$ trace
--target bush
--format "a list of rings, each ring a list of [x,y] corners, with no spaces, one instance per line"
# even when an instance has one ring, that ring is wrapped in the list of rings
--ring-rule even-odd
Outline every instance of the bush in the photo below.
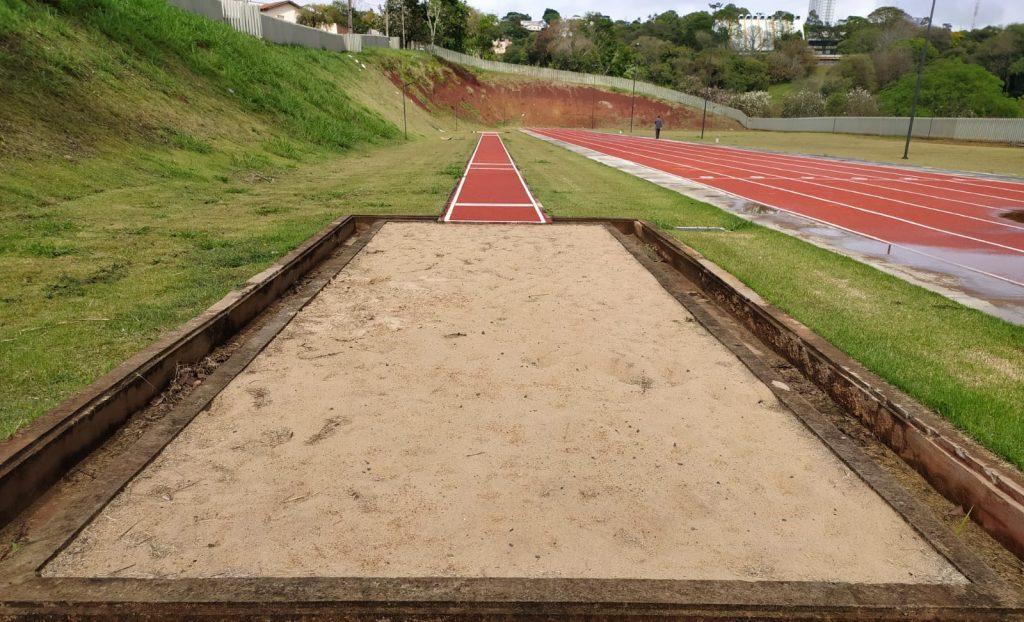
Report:
[[[945,117],[1019,117],[1019,106],[1015,101],[1003,94],[1002,80],[979,66],[966,64],[957,59],[941,59],[928,64],[924,68],[917,114],[922,116]],[[909,115],[917,76],[911,72],[884,90],[880,95],[889,113],[898,116]]]
[[[822,116],[825,112],[825,98],[819,92],[808,90],[803,90],[798,92],[788,95],[783,99],[782,110],[782,116],[787,118],[798,117],[807,117]]]
[[[848,91],[836,91],[827,95],[825,106],[825,113],[829,116],[845,116],[848,102]]]
[[[875,65],[871,57],[866,54],[852,54],[841,58],[837,64],[829,71],[830,77],[843,78],[853,87],[858,87],[870,91],[874,91],[877,85]]]
[[[734,94],[729,100],[728,105],[739,110],[752,117],[766,117],[770,116],[771,105],[771,99],[768,91],[751,91],[746,93]]]
[[[875,97],[868,90],[861,88],[856,88],[848,92],[846,107],[844,112],[845,116],[856,116],[860,117],[869,116],[878,116],[880,113],[878,103]]]

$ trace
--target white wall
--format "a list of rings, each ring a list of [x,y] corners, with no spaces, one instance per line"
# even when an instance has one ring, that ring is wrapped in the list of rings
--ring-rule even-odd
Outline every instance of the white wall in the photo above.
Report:
[[[282,6],[266,10],[261,10],[262,14],[296,24],[299,16],[299,10],[290,5],[284,5]]]

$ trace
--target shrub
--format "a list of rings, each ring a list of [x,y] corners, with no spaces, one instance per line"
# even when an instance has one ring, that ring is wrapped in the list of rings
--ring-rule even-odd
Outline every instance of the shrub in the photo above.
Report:
[[[1015,117],[1019,115],[1019,107],[1014,100],[1004,95],[1002,80],[979,66],[966,64],[957,59],[941,59],[925,65],[917,114],[924,116],[947,117]],[[909,115],[916,83],[916,75],[911,72],[884,90],[880,95],[889,113],[898,116]]]
[[[769,93],[766,91],[751,91],[746,93],[734,94],[729,101],[729,105],[739,110],[752,117],[765,117],[770,116],[771,100]]]
[[[846,106],[844,112],[845,116],[878,116],[880,112],[877,100],[870,92],[863,88],[858,87],[848,92]]]
[[[783,99],[782,112],[782,117],[807,117],[822,116],[825,111],[825,98],[819,92],[808,90],[803,90],[798,92],[788,95]]]

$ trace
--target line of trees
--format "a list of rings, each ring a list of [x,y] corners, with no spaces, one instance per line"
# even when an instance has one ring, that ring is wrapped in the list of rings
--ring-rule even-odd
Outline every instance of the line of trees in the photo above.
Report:
[[[1021,116],[1024,105],[1024,24],[955,32],[949,24],[933,26],[925,42],[926,20],[915,19],[897,7],[880,7],[864,17],[852,16],[833,25],[823,24],[812,11],[802,32],[790,32],[775,40],[772,51],[752,52],[737,49],[729,31],[738,25],[740,16],[751,14],[744,6],[714,2],[707,10],[681,15],[672,10],[628,23],[594,12],[565,19],[552,7],[541,16],[549,27],[534,33],[521,26],[531,15],[511,11],[502,17],[473,9],[463,0],[386,0],[375,10],[354,12],[355,31],[364,32],[370,28],[402,38],[403,42],[418,41],[505,62],[640,79],[694,94],[709,96],[759,117],[774,113],[786,116],[908,114],[917,61],[923,51],[926,57],[919,111],[926,116]],[[334,19],[345,24],[349,7],[340,0],[328,5],[309,5],[311,19]],[[820,69],[810,42],[826,44],[841,53],[841,60],[827,70]],[[773,101],[767,92],[771,85],[794,85],[782,102]],[[509,43],[500,59],[494,52],[494,43],[503,39]],[[773,17],[793,18],[781,11]]]

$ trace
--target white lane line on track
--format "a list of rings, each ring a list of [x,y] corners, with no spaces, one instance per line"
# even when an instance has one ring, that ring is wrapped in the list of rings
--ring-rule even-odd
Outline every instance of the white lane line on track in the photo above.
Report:
[[[708,152],[713,149],[719,152],[727,152],[758,161],[767,161],[785,164],[792,167],[810,168],[816,171],[824,170],[833,174],[896,173],[908,171],[905,167],[886,164],[862,164],[826,159],[820,159],[800,154],[785,154],[751,151],[740,148],[724,146],[696,145],[669,140],[660,142],[666,144],[674,143],[703,149]],[[952,192],[1006,201],[1024,202],[1024,184],[999,179],[987,180],[983,178],[966,178],[945,173],[937,173],[926,172],[922,175],[902,177],[902,181],[910,181],[915,186],[922,186],[929,189]],[[993,192],[1007,193],[1020,196],[1012,196],[988,194],[974,189],[966,189],[948,186],[947,184],[973,187]],[[992,184],[1013,185],[1013,188],[993,187]],[[917,192],[909,190],[900,190],[904,192]],[[923,194],[921,196],[935,196]]]
[[[910,207],[944,214],[959,218],[972,220],[999,227],[1024,231],[1024,226],[988,217],[977,216],[919,204],[908,201],[878,195],[822,182],[817,182],[812,185],[835,190],[846,193],[856,194],[884,201],[906,205]],[[726,168],[741,172],[734,175],[727,173],[721,173],[727,177],[742,181],[741,173],[749,173],[753,172],[745,162],[737,164],[728,159],[722,158],[708,157],[704,160],[714,160],[721,163]],[[652,152],[669,157],[680,158],[684,160],[697,160],[698,156],[678,150],[661,150]],[[613,145],[617,144],[630,145],[629,141],[615,137],[605,143]],[[1007,209],[975,204],[971,204],[993,211],[1001,211]],[[964,203],[955,199],[948,199],[918,193],[917,196],[931,196],[935,198]],[[772,179],[797,181],[792,177],[776,177]],[[785,169],[764,165],[753,165],[764,168]],[[830,177],[829,181],[840,182],[845,180]],[[748,179],[764,179],[764,176],[752,176]],[[601,144],[600,139],[595,139],[596,143]],[[780,190],[786,190],[776,186],[771,186]],[[683,164],[677,162],[673,164]]]
[[[895,243],[863,232],[847,228],[837,224],[799,213],[783,207],[763,202],[758,202],[769,207],[858,236],[886,244],[890,244],[894,247],[952,266],[971,272],[989,277],[1018,286],[1024,287],[1024,282],[1019,282],[1004,276],[998,275],[939,256],[928,253],[899,243]],[[574,146],[582,147],[603,155],[608,155],[601,152],[553,135],[550,130],[530,130],[546,138]],[[710,190],[741,199],[750,200],[746,197],[712,186],[708,186],[692,180],[687,180]],[[660,174],[674,176],[665,171],[624,158],[618,158],[630,164],[643,167]]]
[[[874,215],[948,235],[1024,254],[1024,249],[1009,246],[963,234],[946,230],[892,215],[877,212],[838,201],[783,188],[779,188],[762,182],[750,181],[726,174],[720,174],[720,178],[757,185],[814,200],[829,203],[857,211]],[[676,164],[671,161],[641,153],[618,148],[604,144],[605,148],[666,163],[671,165]],[[751,201],[763,203],[763,201],[749,197],[745,197],[734,192],[729,193]],[[776,208],[791,213],[800,214],[789,209]],[[602,146],[601,141],[593,140],[589,142]],[[575,136],[571,132],[567,136]],[[573,142],[570,138],[567,142]],[[584,137],[590,134],[583,134]],[[828,222],[819,220],[819,222]],[[807,217],[816,220],[812,217]]]
[[[771,161],[780,162],[790,167],[810,168],[815,171],[829,170],[835,173],[877,172],[882,171],[894,173],[918,172],[893,164],[859,164],[824,158],[816,158],[801,154],[784,154],[756,151],[726,146],[697,145],[668,139],[656,141],[660,145],[676,145],[685,146],[705,153],[726,152],[758,161]],[[921,182],[910,184],[928,188],[1007,201],[1021,202],[1024,208],[1024,183],[997,179],[971,178],[971,182],[961,181],[966,178],[948,173],[926,172],[908,178]],[[933,182],[950,182],[961,185],[969,185],[988,190],[1016,194],[1022,196],[1000,196],[982,193],[977,190],[942,186],[938,183],[924,183],[929,179]],[[622,136],[623,139],[633,139],[654,142],[653,138],[638,136]],[[994,188],[991,184],[1013,185],[1013,188]],[[993,209],[997,209],[983,204],[974,204]],[[898,190],[904,192],[913,192],[905,190]],[[618,137],[609,133],[608,136]]]
[[[546,223],[543,213],[540,208],[539,205],[529,189],[518,168],[514,166],[514,162],[499,135],[498,139],[500,144],[506,155],[510,164],[512,164],[518,179],[531,202],[534,209],[538,217],[538,223]]]
[[[794,164],[793,160],[800,162],[811,161],[807,158],[798,156],[782,156],[774,158],[754,157],[750,152],[698,145],[676,141],[659,141],[656,147],[662,155],[677,155],[685,157],[715,160],[742,170],[750,171],[749,166],[772,169],[791,174],[784,178],[793,178],[792,174],[800,172],[793,169],[811,168],[817,172],[821,167],[808,164]],[[912,195],[910,197],[925,197],[950,202],[979,207],[989,212],[997,212],[1007,209],[1006,205],[997,206],[944,196],[938,196],[917,190],[874,184],[892,192]],[[966,193],[971,195],[1021,203],[1020,207],[1024,207],[1024,198],[997,197],[980,193],[952,188],[945,188],[923,183],[913,185],[924,186],[933,190]],[[824,181],[847,182],[852,180],[834,175],[851,172],[840,170],[817,178]],[[976,218],[981,217],[964,215],[958,212],[902,201],[906,204],[965,217]],[[628,144],[630,140],[645,140],[644,137],[620,137],[608,134],[610,141]],[[1007,226],[1013,226],[1000,220],[982,219],[986,222]],[[877,196],[845,187],[841,187],[842,191]],[[723,156],[723,152],[736,154],[734,157]],[[774,162],[783,166],[775,166],[763,162]],[[899,202],[899,199],[886,199]],[[868,185],[857,181],[861,185]]]
[[[452,198],[452,200],[443,218],[443,222],[450,222],[451,216],[470,171],[472,164],[483,141],[484,136],[482,135],[471,156],[464,171],[462,178],[460,180],[455,193]]]
[[[458,203],[458,207],[534,207],[534,204],[530,203]]]

